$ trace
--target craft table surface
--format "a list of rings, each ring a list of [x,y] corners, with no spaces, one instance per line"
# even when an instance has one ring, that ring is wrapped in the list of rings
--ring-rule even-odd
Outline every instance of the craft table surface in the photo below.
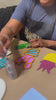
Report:
[[[41,48],[40,51],[39,56],[34,58],[36,59],[35,60],[33,64],[32,63],[32,68],[28,70],[25,70],[23,66],[23,64],[19,65],[16,66],[18,75],[18,78],[14,80],[11,80],[11,79],[8,74],[6,68],[7,67],[5,67],[1,69],[0,70],[0,78],[4,79],[6,83],[7,87],[7,89],[4,97],[3,100],[19,100],[30,88],[34,88],[35,89],[39,92],[45,97],[49,100],[56,100],[56,68],[53,68],[50,73],[49,75],[46,70],[43,72],[42,73],[42,69],[41,69],[37,71],[37,69],[40,65],[40,61],[44,59],[42,58],[49,53],[56,53],[56,51],[54,50],[49,49],[45,48]],[[8,57],[13,58],[11,59],[15,60],[15,58],[19,56],[20,55],[18,54],[23,55],[23,53],[24,49],[20,49],[22,50],[17,50],[12,54]],[[24,43],[25,43],[24,41],[20,41],[19,44]],[[12,46],[13,48],[13,45]]]

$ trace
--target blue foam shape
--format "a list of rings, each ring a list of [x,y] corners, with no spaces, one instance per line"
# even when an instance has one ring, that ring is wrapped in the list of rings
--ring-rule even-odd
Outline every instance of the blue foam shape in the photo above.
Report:
[[[41,94],[33,88],[31,88],[23,97],[18,100],[49,100],[46,98]]]
[[[29,52],[31,52],[35,50],[38,51],[38,49],[30,49]]]
[[[5,67],[6,63],[6,58],[2,58],[1,60],[0,58],[0,69],[4,67]]]
[[[29,52],[34,51],[32,48],[30,51],[29,49]]]
[[[36,53],[26,53],[28,52],[24,53],[27,54],[36,55]]]
[[[1,60],[0,58],[0,61],[4,63],[5,65],[6,63],[6,58],[2,58]]]

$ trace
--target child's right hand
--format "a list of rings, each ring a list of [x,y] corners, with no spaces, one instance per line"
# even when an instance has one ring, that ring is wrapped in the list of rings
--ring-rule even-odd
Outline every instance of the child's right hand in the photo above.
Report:
[[[6,54],[6,49],[8,49],[11,42],[11,41],[8,35],[6,34],[4,34],[0,33],[0,57],[4,57]]]

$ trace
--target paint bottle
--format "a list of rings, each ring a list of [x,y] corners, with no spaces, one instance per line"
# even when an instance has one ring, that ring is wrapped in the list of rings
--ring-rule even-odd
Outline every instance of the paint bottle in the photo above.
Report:
[[[7,58],[6,61],[6,67],[9,74],[11,78],[12,79],[16,79],[17,78],[17,74],[14,62],[9,58]]]

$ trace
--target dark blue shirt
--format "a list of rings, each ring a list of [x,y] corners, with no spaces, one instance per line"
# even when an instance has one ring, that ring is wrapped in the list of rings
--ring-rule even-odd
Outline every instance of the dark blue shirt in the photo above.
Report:
[[[36,21],[40,21],[41,19],[41,22],[45,22],[51,25],[51,24],[53,20],[56,16],[56,1],[55,4],[51,5],[53,6],[48,7],[44,7],[38,2],[33,10],[32,15],[31,13],[31,18]],[[32,0],[22,0],[16,8],[14,12],[11,17],[12,18],[17,20],[24,24],[25,24],[26,17],[28,14],[31,7],[33,3]],[[55,26],[53,34],[51,38],[52,40],[56,40],[56,23]]]

